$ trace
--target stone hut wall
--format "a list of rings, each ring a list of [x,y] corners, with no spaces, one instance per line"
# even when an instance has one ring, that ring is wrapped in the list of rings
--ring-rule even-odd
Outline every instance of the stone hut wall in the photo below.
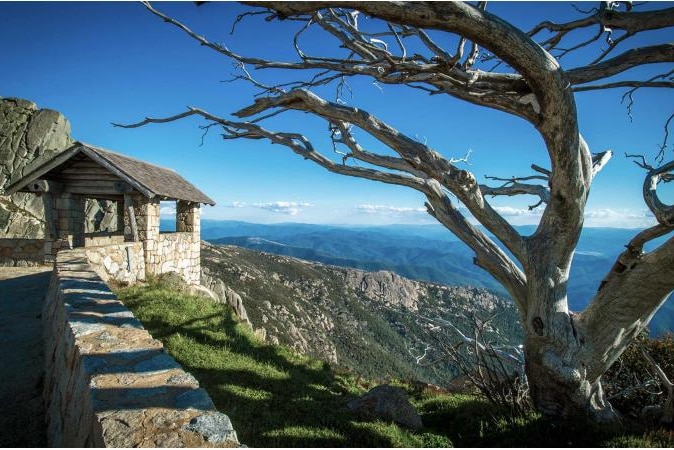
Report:
[[[111,245],[87,247],[83,249],[89,263],[100,278],[104,281],[114,280],[120,282],[132,284],[139,280],[145,280],[146,276],[143,246],[141,242],[128,242],[115,245]]]
[[[0,238],[0,266],[32,266],[44,264],[45,260],[45,241],[41,239]]]
[[[200,243],[199,236],[192,233],[184,232],[171,233],[161,234],[157,243],[157,249],[155,255],[151,255],[153,259],[152,268],[147,272],[156,274],[176,272],[189,284],[200,284],[201,269],[200,260]]]
[[[236,435],[227,416],[217,411],[210,398],[193,377],[182,369],[149,334],[108,288],[88,264],[84,249],[59,251],[43,311],[46,373],[44,387],[48,426],[48,444],[52,447],[205,447],[238,447]]]
[[[159,233],[160,215],[160,204],[158,200],[149,201],[140,196],[135,196],[134,202],[140,240],[143,242],[145,253],[145,269],[147,274],[160,274],[174,272],[178,274],[189,284],[200,284],[201,267],[200,262],[200,205],[196,203],[180,201],[176,202],[177,211],[176,216],[176,233]]]
[[[106,233],[99,232],[95,233],[91,233],[85,234],[84,242],[85,241],[84,247],[96,247],[100,246],[121,244],[125,242],[125,238],[123,234],[117,233]]]

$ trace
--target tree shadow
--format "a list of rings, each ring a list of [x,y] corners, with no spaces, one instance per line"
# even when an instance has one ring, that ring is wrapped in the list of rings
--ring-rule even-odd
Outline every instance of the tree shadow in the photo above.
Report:
[[[354,398],[347,388],[335,375],[327,363],[310,365],[293,361],[278,347],[262,344],[236,329],[238,323],[228,314],[220,315],[219,326],[223,332],[214,337],[211,326],[197,326],[199,322],[212,319],[215,315],[207,315],[175,325],[158,316],[143,323],[155,338],[164,339],[176,334],[213,348],[226,347],[232,352],[252,360],[255,365],[269,366],[285,375],[281,377],[266,376],[253,369],[243,368],[239,369],[212,367],[202,363],[192,363],[182,360],[180,365],[199,380],[201,386],[207,390],[218,409],[230,416],[241,442],[256,447],[391,447],[395,444],[388,436],[361,426],[345,405]]]
[[[556,420],[544,417],[532,412],[526,417],[514,416],[508,411],[491,404],[485,399],[476,396],[473,400],[459,402],[452,406],[438,402],[437,406],[432,403],[427,404],[421,414],[427,428],[448,437],[456,447],[500,447],[504,448],[545,447],[602,447],[612,438],[631,433],[641,434],[642,430],[629,426],[625,426],[619,429],[614,426],[594,424],[581,417],[564,420]]]

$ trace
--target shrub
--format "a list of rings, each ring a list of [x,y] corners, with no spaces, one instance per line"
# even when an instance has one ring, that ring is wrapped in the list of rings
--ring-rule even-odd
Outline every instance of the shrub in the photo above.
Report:
[[[674,335],[669,334],[657,339],[650,339],[645,331],[628,347],[618,360],[604,376],[603,382],[607,397],[614,407],[627,417],[638,418],[643,418],[644,409],[653,406],[662,407],[667,399],[667,390],[656,373],[652,365],[643,355],[641,349],[645,350],[661,368],[670,380],[674,380]]]

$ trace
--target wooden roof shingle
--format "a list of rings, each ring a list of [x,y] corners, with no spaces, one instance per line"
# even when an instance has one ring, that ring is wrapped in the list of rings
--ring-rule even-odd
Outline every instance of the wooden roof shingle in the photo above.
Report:
[[[162,167],[124,155],[87,144],[77,142],[70,148],[36,167],[30,169],[27,175],[20,179],[12,182],[5,191],[5,195],[9,195],[20,190],[33,181],[41,177],[81,152],[129,184],[149,198],[158,197],[163,199],[180,200],[215,205],[214,201],[173,170]]]

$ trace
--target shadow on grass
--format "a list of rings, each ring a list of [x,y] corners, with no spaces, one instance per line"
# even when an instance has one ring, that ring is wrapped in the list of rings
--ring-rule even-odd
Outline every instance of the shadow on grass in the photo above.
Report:
[[[439,398],[425,403],[420,412],[427,428],[431,431],[446,436],[457,447],[495,447],[512,448],[535,447],[641,447],[664,442],[671,446],[671,441],[657,433],[650,437],[643,434],[646,430],[638,424],[628,423],[619,426],[592,424],[580,417],[565,421],[546,418],[532,412],[526,417],[514,417],[505,411],[476,396],[472,399],[468,399],[450,404],[446,399]]]
[[[643,441],[643,430],[626,427],[620,430],[591,426],[581,420],[564,422],[554,421],[532,414],[528,417],[512,420],[507,412],[502,411],[477,396],[459,395],[415,395],[419,412],[426,427],[418,432],[403,431],[392,425],[357,421],[345,406],[354,397],[355,383],[347,377],[334,373],[327,363],[298,357],[284,348],[261,343],[235,321],[227,309],[209,301],[196,299],[191,306],[182,309],[186,301],[174,298],[152,299],[152,295],[130,293],[120,297],[134,312],[151,334],[162,341],[176,360],[199,380],[202,388],[206,389],[219,410],[229,415],[242,442],[253,447],[404,447],[422,446],[445,447],[560,447],[643,446],[651,442],[671,442],[665,435]]]
[[[231,418],[241,442],[254,447],[391,447],[396,445],[389,436],[359,424],[345,406],[354,397],[332,371],[327,363],[294,361],[289,352],[274,346],[262,344],[246,333],[241,332],[237,323],[229,313],[208,313],[176,324],[162,316],[146,319],[139,317],[148,331],[156,338],[162,340],[172,354],[186,370],[194,375],[208,392],[218,409]],[[181,350],[170,345],[171,337],[177,335],[195,342],[204,347],[201,351],[227,349],[232,358],[241,358],[246,361],[240,365],[225,364],[181,357]],[[145,300],[131,296],[123,300],[131,308]]]

